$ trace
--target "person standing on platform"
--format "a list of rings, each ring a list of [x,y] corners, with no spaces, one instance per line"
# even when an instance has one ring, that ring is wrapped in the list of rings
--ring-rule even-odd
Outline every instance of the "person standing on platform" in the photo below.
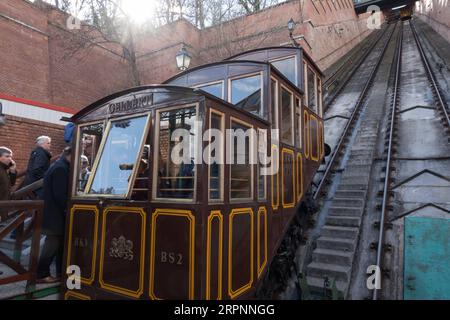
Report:
[[[51,148],[51,138],[47,136],[41,136],[36,139],[36,147],[31,153],[27,168],[27,171],[22,188],[42,179],[44,175],[50,166],[51,154],[50,152]],[[34,192],[38,199],[43,199],[43,188],[36,189]]]
[[[71,155],[71,147],[66,147],[63,152],[62,156],[52,165],[45,175],[44,180],[44,214],[42,228],[42,233],[46,235],[45,242],[38,262],[37,279],[37,283],[52,283],[60,281],[62,270],[62,265],[64,241],[65,221],[68,196],[68,190]],[[55,259],[56,267],[56,277],[50,276],[50,266]]]
[[[0,201],[5,201],[10,199],[11,191],[12,186],[14,186],[16,179],[17,174],[16,169],[16,165],[12,157],[13,155],[12,151],[8,148],[4,147],[0,147]],[[0,208],[0,214],[5,213]]]

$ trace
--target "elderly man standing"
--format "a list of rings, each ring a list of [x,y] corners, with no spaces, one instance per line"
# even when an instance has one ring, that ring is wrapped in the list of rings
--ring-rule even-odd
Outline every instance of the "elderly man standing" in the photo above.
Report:
[[[12,157],[12,151],[8,148],[4,147],[0,147],[0,201],[9,200],[11,191],[11,187],[15,184],[16,178],[16,165]]]
[[[63,152],[62,156],[52,165],[45,175],[44,180],[44,213],[42,229],[42,233],[46,235],[45,243],[38,262],[37,278],[37,283],[53,283],[59,281],[62,273],[62,264],[64,241],[64,235],[66,212],[68,193],[69,176],[71,156],[71,147],[66,147]],[[54,260],[56,264],[56,277],[50,276],[50,266]]]
[[[51,149],[51,138],[47,136],[41,136],[36,139],[36,147],[31,153],[27,168],[27,170],[23,185],[26,186],[31,184],[43,178],[50,165],[51,155],[50,151]],[[43,187],[35,191],[36,196],[40,199],[43,199]]]

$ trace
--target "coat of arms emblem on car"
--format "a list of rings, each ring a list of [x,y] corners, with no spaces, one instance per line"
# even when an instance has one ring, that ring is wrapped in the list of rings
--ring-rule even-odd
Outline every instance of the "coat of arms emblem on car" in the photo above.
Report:
[[[132,261],[134,257],[133,250],[132,252],[133,247],[133,243],[131,240],[127,240],[124,236],[120,236],[119,238],[113,238],[111,242],[111,246],[109,250],[109,255],[110,257],[122,259]]]

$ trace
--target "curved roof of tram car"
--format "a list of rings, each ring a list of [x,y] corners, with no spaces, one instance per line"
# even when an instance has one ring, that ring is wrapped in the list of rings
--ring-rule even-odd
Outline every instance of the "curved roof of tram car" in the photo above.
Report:
[[[163,84],[154,84],[152,85],[146,85],[134,87],[117,92],[102,98],[92,103],[73,115],[70,119],[73,123],[74,122],[93,111],[95,111],[98,107],[102,107],[109,102],[113,101],[113,100],[132,93],[137,93],[148,90],[152,90],[148,93],[158,93],[177,92],[199,97],[203,96],[216,101],[227,106],[238,110],[244,112],[253,117],[256,115],[241,109],[236,108],[236,106],[209,93],[197,88],[192,88],[183,86]],[[267,122],[267,121],[258,117],[258,120],[263,122]]]
[[[204,69],[212,68],[217,66],[233,64],[233,65],[246,64],[251,64],[258,65],[270,68],[275,74],[287,82],[292,84],[292,89],[297,91],[300,94],[304,94],[303,90],[290,82],[291,81],[285,77],[278,69],[271,64],[267,62],[252,60],[225,60],[202,65],[188,69],[188,70],[181,72],[170,78],[164,81],[163,84],[167,84],[187,75],[191,73],[194,73]],[[207,94],[207,93],[200,89],[196,89],[201,92]],[[221,99],[213,96],[221,101],[226,101]],[[217,80],[211,80],[212,83]],[[176,85],[183,87],[183,86],[179,84]],[[247,74],[243,72],[242,75]],[[200,86],[203,83],[199,83]]]
[[[246,60],[236,60],[238,57],[247,55],[253,53],[272,50],[277,51],[282,51],[286,50],[291,51],[301,51],[306,58],[317,70],[320,74],[322,76],[324,76],[323,72],[315,62],[310,56],[301,46],[297,47],[287,46],[273,46],[271,47],[266,47],[253,49],[243,52],[237,54],[229,57],[223,60],[224,61],[248,61]]]

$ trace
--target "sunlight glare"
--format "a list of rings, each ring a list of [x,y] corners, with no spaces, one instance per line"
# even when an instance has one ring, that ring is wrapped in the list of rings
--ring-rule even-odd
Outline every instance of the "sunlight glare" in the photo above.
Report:
[[[122,8],[127,15],[135,22],[139,24],[155,18],[156,14],[156,0],[122,0]]]

